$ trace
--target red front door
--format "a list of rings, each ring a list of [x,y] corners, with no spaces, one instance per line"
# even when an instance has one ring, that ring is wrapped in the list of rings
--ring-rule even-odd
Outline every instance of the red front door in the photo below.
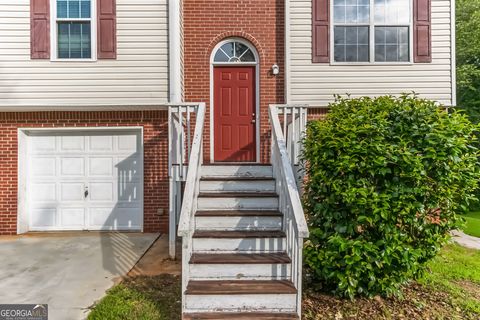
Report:
[[[256,95],[255,90],[255,67],[214,67],[214,74],[214,157],[215,161],[224,162],[252,162],[256,161],[256,147],[255,143],[256,139],[255,130]]]

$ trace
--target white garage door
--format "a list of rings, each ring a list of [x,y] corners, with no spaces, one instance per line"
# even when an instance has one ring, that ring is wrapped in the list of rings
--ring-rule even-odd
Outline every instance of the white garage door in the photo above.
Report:
[[[28,135],[27,164],[27,206],[30,231],[74,230],[141,230],[143,222],[143,180],[142,139],[140,131],[79,131],[33,132]]]

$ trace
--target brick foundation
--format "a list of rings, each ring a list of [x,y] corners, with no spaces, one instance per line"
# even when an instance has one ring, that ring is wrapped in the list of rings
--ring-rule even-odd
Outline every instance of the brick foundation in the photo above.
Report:
[[[108,112],[37,112],[15,113],[0,113],[0,173],[0,235],[14,235],[17,231],[17,175],[18,145],[17,136],[18,128],[52,127],[93,127],[142,126],[144,131],[144,232],[168,232],[168,195],[169,191],[168,180],[168,111],[148,111]],[[158,215],[159,209],[163,209],[163,215]]]

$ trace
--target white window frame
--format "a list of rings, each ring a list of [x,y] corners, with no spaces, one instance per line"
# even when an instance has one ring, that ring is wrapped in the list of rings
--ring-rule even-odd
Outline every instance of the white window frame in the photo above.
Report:
[[[96,0],[91,0],[91,13],[90,18],[57,18],[57,0],[50,0],[51,15],[50,24],[51,61],[62,62],[93,62],[97,61],[97,23]],[[61,21],[70,22],[90,22],[91,26],[91,58],[58,58],[58,35],[57,22],[63,22]]]
[[[414,37],[413,28],[413,12],[414,0],[409,0],[410,10],[409,14],[410,20],[409,24],[375,24],[375,0],[370,0],[370,19],[369,24],[353,23],[340,23],[336,24],[334,18],[334,0],[330,0],[330,21],[331,19],[330,28],[330,56],[331,54],[330,63],[332,65],[413,65],[413,35]],[[348,61],[337,62],[335,61],[334,42],[335,38],[334,30],[335,26],[348,26],[369,27],[369,61],[355,62],[346,62]],[[409,26],[409,61],[393,62],[395,61],[379,62],[375,61],[375,26],[394,27],[402,27]]]

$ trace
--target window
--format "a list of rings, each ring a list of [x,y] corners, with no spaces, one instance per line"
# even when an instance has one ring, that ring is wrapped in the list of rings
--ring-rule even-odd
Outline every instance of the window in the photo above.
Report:
[[[53,38],[55,42],[56,52],[56,58],[61,59],[92,59],[93,45],[92,37],[93,21],[93,0],[56,0],[55,13],[55,33]]]
[[[333,49],[335,62],[410,62],[410,57],[411,7],[410,0],[333,0]]]
[[[241,42],[237,41],[229,41],[219,47],[214,56],[213,61],[217,63],[252,63],[256,62],[255,54],[247,45]]]

